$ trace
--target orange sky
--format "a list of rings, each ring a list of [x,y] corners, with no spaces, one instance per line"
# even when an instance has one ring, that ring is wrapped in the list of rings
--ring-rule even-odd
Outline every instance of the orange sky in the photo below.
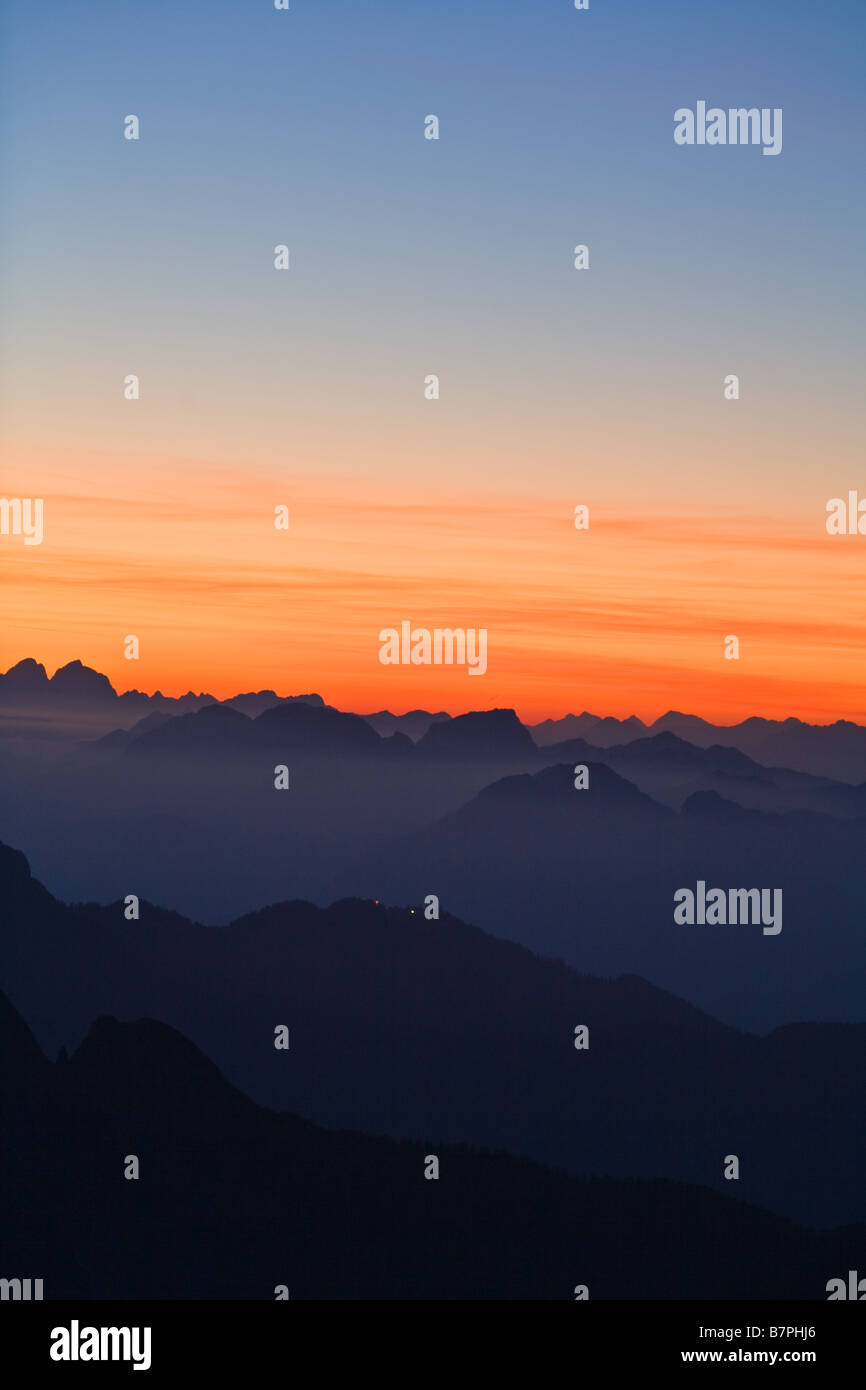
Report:
[[[106,673],[116,687],[179,694],[191,688],[223,697],[244,689],[273,688],[284,694],[316,690],[330,703],[359,710],[515,707],[527,721],[581,710],[651,719],[672,707],[728,723],[751,714],[826,722],[841,717],[866,721],[862,640],[866,615],[866,539],[826,535],[823,496],[795,516],[745,514],[735,507],[646,509],[606,489],[603,477],[574,496],[471,493],[450,484],[434,491],[331,475],[319,482],[260,470],[250,476],[180,460],[112,473],[73,450],[23,459],[19,475],[4,474],[4,495],[25,495],[26,478],[38,474],[46,507],[43,545],[24,548],[19,537],[0,537],[0,669],[31,655],[52,670],[76,657]],[[379,631],[407,620],[417,627],[486,627],[489,671],[481,678],[448,666],[386,667],[379,664]],[[578,501],[591,505],[589,532],[575,531],[572,510]],[[740,661],[724,660],[723,641],[729,633],[740,637]],[[132,633],[140,639],[141,659],[124,661],[123,640]],[[290,531],[273,528],[274,506],[290,506]]]

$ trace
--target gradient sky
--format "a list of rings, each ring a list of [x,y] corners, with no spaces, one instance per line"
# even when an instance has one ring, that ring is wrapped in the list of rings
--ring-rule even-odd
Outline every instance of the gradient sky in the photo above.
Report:
[[[735,0],[720,7],[687,0],[594,0],[584,14],[566,0],[295,0],[286,14],[266,0],[89,0],[69,7],[5,0],[0,21],[0,153],[3,169],[0,359],[0,495],[45,498],[45,541],[37,548],[0,536],[0,670],[29,654],[53,668],[76,657],[106,672],[119,689],[316,691],[344,708],[513,706],[528,719],[583,709],[653,718],[671,706],[728,721],[750,714],[865,720],[866,538],[826,535],[826,500],[866,486],[863,458],[863,65],[866,7],[857,0]],[[487,627],[490,665],[483,679],[449,667],[385,668],[378,662],[380,628],[413,625]],[[721,106],[783,107],[783,150],[676,147],[672,112],[702,99]],[[575,503],[591,507],[590,532],[573,530]],[[273,247],[290,245],[292,270],[273,270]],[[740,374],[741,400],[722,399],[726,373]],[[126,373],[140,375],[142,400],[123,400]],[[141,141],[122,139],[126,114],[141,117]],[[573,270],[574,244],[590,245],[590,270]],[[291,531],[273,530],[273,507],[290,506]],[[726,634],[740,636],[740,662],[722,659]],[[441,400],[423,399],[426,374],[441,376]],[[141,660],[122,659],[126,634],[140,636]],[[440,141],[422,138],[427,113],[440,117]]]

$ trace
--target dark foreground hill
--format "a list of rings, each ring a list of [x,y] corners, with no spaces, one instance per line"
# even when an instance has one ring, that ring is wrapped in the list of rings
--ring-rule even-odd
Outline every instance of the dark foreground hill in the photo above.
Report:
[[[212,1063],[176,1031],[148,1020],[127,1024],[99,1018],[72,1059],[46,1062],[19,1016],[0,995],[0,1220],[4,1277],[42,1277],[47,1298],[273,1299],[280,1285],[295,1299],[572,1299],[581,1284],[592,1298],[826,1298],[826,1283],[863,1260],[864,1228],[817,1234],[725,1196],[680,1184],[581,1181],[512,1157],[446,1146],[435,1137],[419,1145],[322,1130],[292,1115],[262,1110],[229,1086]],[[439,1160],[439,1179],[425,1178],[433,1155]],[[137,1158],[138,1179],[123,1176]]]
[[[505,1150],[585,1175],[678,1179],[730,1192],[723,1174],[725,1154],[740,1156],[740,1197],[812,1225],[866,1218],[865,1166],[866,1024],[798,1023],[760,1037],[731,1028],[633,975],[610,980],[582,974],[443,914],[427,921],[421,895],[413,912],[350,899],[324,910],[302,902],[277,904],[222,929],[204,927],[141,901],[139,920],[126,920],[123,905],[66,907],[31,878],[24,856],[3,847],[0,851],[0,983],[50,1054],[77,1046],[94,1016],[155,1017],[192,1038],[253,1099],[321,1123],[421,1141],[428,1135]],[[282,1023],[290,1029],[290,1053],[273,1050],[273,1029]],[[625,785],[635,817],[653,806]],[[575,1028],[587,1026],[589,1048],[575,1049]],[[614,773],[608,794],[619,794]]]

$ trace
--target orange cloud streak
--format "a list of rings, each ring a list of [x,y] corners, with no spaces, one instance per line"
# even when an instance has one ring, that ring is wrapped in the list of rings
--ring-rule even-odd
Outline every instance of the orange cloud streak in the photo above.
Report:
[[[106,673],[118,689],[207,690],[218,696],[265,686],[287,693],[317,688],[328,701],[351,709],[514,707],[529,720],[581,709],[652,718],[671,706],[729,722],[744,716],[864,719],[862,636],[866,614],[866,538],[826,535],[822,500],[795,516],[754,516],[727,509],[639,511],[610,496],[575,498],[426,494],[408,483],[399,500],[355,478],[322,480],[150,463],[116,472],[72,455],[30,459],[2,480],[5,496],[43,496],[46,536],[41,546],[23,547],[20,537],[0,536],[3,667],[28,654],[54,667],[77,656]],[[486,627],[489,647],[488,674],[478,679],[451,667],[384,667],[378,660],[380,630],[405,620],[422,627]],[[574,500],[591,505],[590,531],[573,529]],[[134,633],[140,638],[141,660],[123,660],[123,638]],[[722,642],[729,633],[740,637],[740,661],[725,661]],[[274,530],[274,507],[284,502],[291,510],[289,532]]]

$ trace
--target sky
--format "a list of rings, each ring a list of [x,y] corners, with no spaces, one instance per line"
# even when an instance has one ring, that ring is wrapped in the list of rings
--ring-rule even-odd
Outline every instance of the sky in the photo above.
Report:
[[[863,460],[863,63],[866,9],[858,0],[687,2],[525,0],[293,0],[287,13],[265,0],[87,0],[72,7],[6,0],[0,12],[0,496],[44,498],[43,544],[0,534],[0,670],[29,655],[53,668],[79,657],[123,689],[319,691],[329,702],[356,709],[515,707],[528,720],[582,710],[652,718],[674,707],[728,722],[750,715],[865,721],[866,536],[828,536],[826,502],[866,488]],[[379,632],[407,620],[417,627],[486,628],[488,673],[472,679],[463,668],[382,666]],[[783,149],[676,146],[673,111],[697,104],[783,108]],[[140,140],[123,139],[126,115],[139,115]],[[276,245],[290,247],[290,270],[274,270]],[[740,376],[740,399],[724,399],[727,374]],[[140,400],[124,399],[124,379],[139,376]],[[574,529],[575,505],[589,507],[589,530]],[[139,636],[140,659],[123,659],[127,635]],[[589,269],[574,269],[575,245],[589,246]],[[427,115],[439,117],[439,140],[423,138]],[[740,660],[724,659],[729,634],[740,638]],[[288,531],[273,528],[278,505],[290,508]],[[439,376],[439,400],[424,399],[428,375]]]

